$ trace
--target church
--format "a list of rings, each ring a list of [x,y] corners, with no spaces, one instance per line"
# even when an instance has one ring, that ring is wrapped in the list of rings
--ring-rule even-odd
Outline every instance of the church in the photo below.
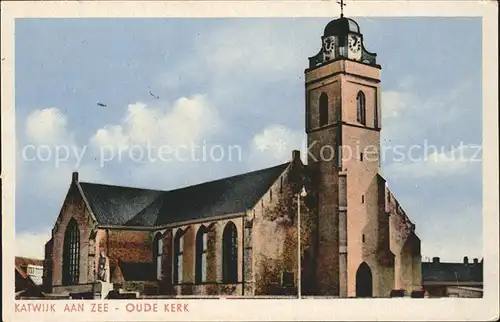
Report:
[[[45,246],[44,273],[44,291],[52,294],[68,294],[73,298],[111,298],[110,294],[134,293],[140,296],[228,296],[245,297],[270,296],[387,297],[396,291],[407,295],[422,289],[420,241],[410,220],[380,174],[381,92],[380,66],[375,53],[368,52],[357,21],[342,16],[326,24],[321,40],[321,50],[309,59],[305,74],[305,127],[308,145],[307,162],[303,164],[299,151],[292,151],[289,162],[252,172],[168,191],[161,191],[100,184],[81,181],[77,172],[73,173],[66,197],[52,230],[52,236]]]

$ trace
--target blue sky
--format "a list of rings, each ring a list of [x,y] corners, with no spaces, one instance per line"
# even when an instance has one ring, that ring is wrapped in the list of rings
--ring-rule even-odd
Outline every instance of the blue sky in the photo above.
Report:
[[[74,169],[78,170],[82,181],[165,189],[170,189],[273,165],[289,160],[293,148],[301,149],[304,136],[304,72],[309,58],[319,51],[324,26],[333,18],[219,19],[20,19],[16,20],[15,64],[17,169],[16,174],[16,240],[17,254],[42,257],[44,244],[60,209]],[[391,188],[412,220],[422,241],[422,258],[439,256],[444,260],[461,260],[463,256],[482,257],[482,180],[480,147],[482,143],[481,50],[481,20],[473,18],[357,18],[368,50],[378,54],[378,61],[382,66],[382,144],[385,148],[435,145],[439,151],[413,154],[419,159],[395,161],[389,152],[381,169]],[[122,160],[102,161],[102,149],[127,144],[144,146],[145,142],[175,146],[192,143],[209,148],[217,145],[226,149],[223,161],[197,161],[135,162],[125,153]],[[43,162],[27,146],[51,146],[53,154],[56,146],[70,147],[83,154],[81,161],[72,156],[56,165],[54,158]],[[239,146],[240,150],[229,160],[229,146]],[[279,142],[282,149],[272,148]],[[30,160],[23,159],[23,151]]]

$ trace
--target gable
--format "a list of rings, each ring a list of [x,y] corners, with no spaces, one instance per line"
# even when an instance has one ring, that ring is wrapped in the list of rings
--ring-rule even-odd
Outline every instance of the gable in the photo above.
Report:
[[[73,178],[67,193],[64,200],[59,214],[53,228],[52,235],[54,235],[54,232],[58,230],[59,226],[66,223],[72,217],[80,217],[80,222],[88,222],[93,224],[97,224],[95,218],[91,210],[88,205],[88,203],[81,191],[81,187],[79,187],[79,183]]]

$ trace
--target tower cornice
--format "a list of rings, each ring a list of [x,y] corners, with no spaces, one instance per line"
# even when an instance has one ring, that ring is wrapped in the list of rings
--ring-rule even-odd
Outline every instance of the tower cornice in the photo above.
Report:
[[[323,80],[334,77],[337,75],[346,75],[376,83],[380,83],[380,74],[381,68],[378,68],[372,65],[364,64],[357,61],[343,59],[339,59],[335,61],[315,68],[305,70],[305,83],[308,85]]]
[[[339,57],[339,58],[332,60],[329,61],[317,66],[306,68],[303,73],[307,73],[314,70],[319,69],[330,64],[341,61],[348,61],[352,62],[377,69],[382,70],[382,66],[378,64],[373,64],[367,63],[344,57]]]

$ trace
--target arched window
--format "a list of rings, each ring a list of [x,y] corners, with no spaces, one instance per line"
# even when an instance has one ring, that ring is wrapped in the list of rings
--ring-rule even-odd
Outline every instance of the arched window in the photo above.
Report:
[[[366,102],[364,93],[361,91],[359,91],[357,95],[357,121],[362,124],[365,125],[366,123],[366,109],[365,104]]]
[[[238,253],[237,232],[237,228],[233,222],[228,222],[225,227],[223,233],[223,283],[238,283]]]
[[[208,269],[207,261],[208,239],[208,230],[205,226],[201,226],[198,231],[196,238],[196,261],[195,278],[195,282],[198,283],[207,282],[207,267]]]
[[[163,248],[163,236],[161,233],[157,233],[155,236],[153,244],[154,249],[153,253],[155,263],[157,280],[158,279],[159,281],[162,277],[162,268]]]
[[[184,244],[184,240],[183,236],[184,232],[180,229],[179,229],[176,234],[174,240],[174,284],[180,284],[182,283],[183,271],[183,260]]]
[[[320,96],[319,103],[319,125],[320,127],[325,125],[328,124],[328,97],[326,93],[322,93]]]
[[[67,225],[64,237],[63,256],[63,279],[62,281],[63,285],[67,285],[78,284],[79,278],[79,271],[80,249],[79,229],[75,219],[72,218]]]

